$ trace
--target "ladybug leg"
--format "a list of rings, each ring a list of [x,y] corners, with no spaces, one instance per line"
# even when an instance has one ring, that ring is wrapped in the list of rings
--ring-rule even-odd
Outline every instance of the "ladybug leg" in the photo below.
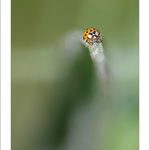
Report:
[[[87,39],[86,41],[89,45],[93,45],[95,43],[91,42],[91,39]]]

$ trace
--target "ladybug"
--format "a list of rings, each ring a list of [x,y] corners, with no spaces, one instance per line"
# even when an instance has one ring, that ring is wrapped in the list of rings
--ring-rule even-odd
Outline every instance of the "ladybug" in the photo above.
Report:
[[[99,33],[98,29],[92,28],[88,28],[88,30],[87,28],[83,34],[83,40],[90,45],[93,45],[94,43],[98,43],[102,42],[102,36],[100,32]]]

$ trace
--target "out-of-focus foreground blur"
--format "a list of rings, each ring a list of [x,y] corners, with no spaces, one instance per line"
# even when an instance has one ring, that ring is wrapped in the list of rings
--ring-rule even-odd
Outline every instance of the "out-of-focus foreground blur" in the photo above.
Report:
[[[139,97],[138,86],[138,15],[138,0],[58,0],[12,0],[12,63],[12,127],[12,150],[138,150],[138,111]],[[83,31],[89,27],[93,27],[98,28],[103,35],[103,44],[107,61],[108,76],[105,83],[100,76],[90,57],[88,49],[71,39],[77,32],[73,31]]]

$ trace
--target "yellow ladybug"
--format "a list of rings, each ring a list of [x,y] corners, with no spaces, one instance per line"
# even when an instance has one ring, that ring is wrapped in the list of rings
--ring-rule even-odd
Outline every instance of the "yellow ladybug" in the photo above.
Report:
[[[90,45],[93,45],[94,43],[98,43],[102,42],[102,38],[101,33],[97,30],[99,29],[92,28],[88,28],[88,30],[87,28],[83,34],[83,40]]]

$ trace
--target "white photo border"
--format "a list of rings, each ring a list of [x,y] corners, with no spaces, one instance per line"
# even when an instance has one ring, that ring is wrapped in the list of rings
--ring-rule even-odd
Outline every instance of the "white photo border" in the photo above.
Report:
[[[1,0],[1,150],[10,150],[11,148],[11,1],[9,0]]]
[[[139,95],[139,113],[140,111],[139,118],[140,122],[139,123],[140,130],[139,135],[139,146],[140,150],[149,150],[149,0],[140,0],[139,5],[139,32],[139,67],[139,88],[140,86]]]

